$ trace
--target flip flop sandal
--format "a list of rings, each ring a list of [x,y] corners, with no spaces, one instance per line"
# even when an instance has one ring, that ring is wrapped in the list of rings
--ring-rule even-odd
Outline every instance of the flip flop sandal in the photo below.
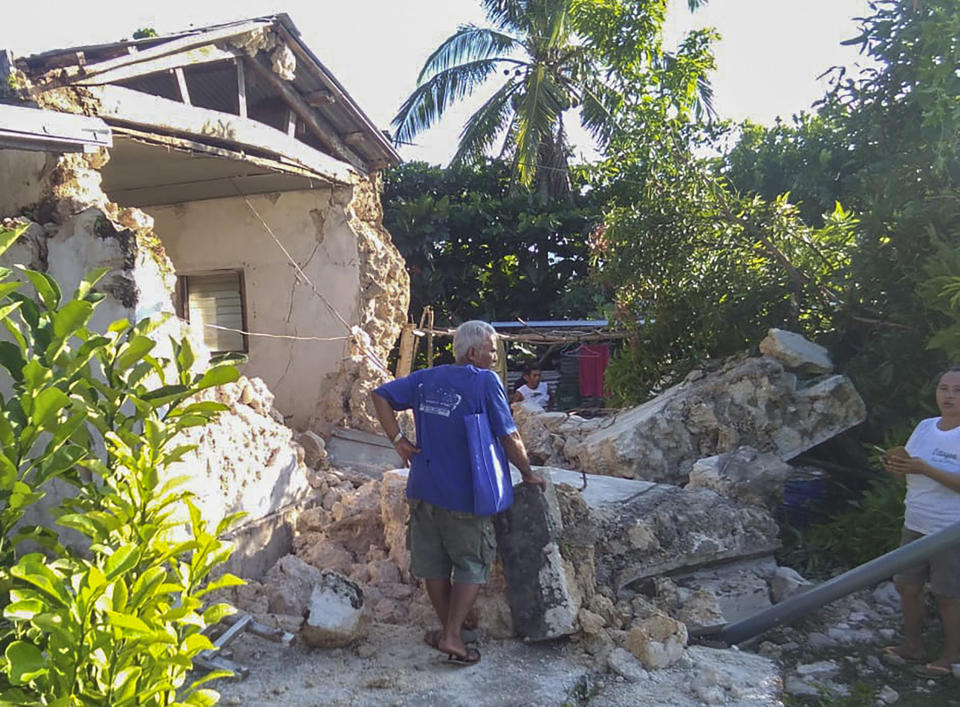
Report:
[[[467,647],[464,655],[460,655],[453,653],[449,653],[446,662],[450,664],[464,666],[473,665],[479,663],[481,659],[481,653],[475,648],[471,647]]]
[[[917,666],[913,671],[917,676],[936,679],[944,678],[951,675],[952,673],[951,669],[946,667],[928,663],[928,664]]]
[[[430,630],[424,633],[423,639],[424,643],[434,649],[439,650],[439,641],[442,635],[441,630]]]
[[[909,657],[901,655],[897,650],[898,646],[891,645],[884,647],[881,654],[881,658],[887,663],[895,666],[904,667],[911,665],[920,663],[922,659]]]

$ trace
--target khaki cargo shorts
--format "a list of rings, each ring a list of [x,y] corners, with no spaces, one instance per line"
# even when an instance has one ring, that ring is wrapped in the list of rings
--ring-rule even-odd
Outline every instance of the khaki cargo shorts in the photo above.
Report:
[[[407,532],[407,546],[411,554],[411,571],[414,576],[423,579],[448,579],[452,576],[454,582],[468,584],[485,584],[489,581],[490,568],[495,555],[495,540],[492,521],[490,517],[448,510],[418,499],[408,499],[410,510],[410,519]]]
[[[895,575],[894,580],[898,583],[917,585],[922,585],[929,581],[930,590],[933,594],[953,598],[960,598],[960,546],[954,546],[935,555],[922,563],[910,567]],[[926,536],[921,533],[904,528],[902,532],[901,547]]]

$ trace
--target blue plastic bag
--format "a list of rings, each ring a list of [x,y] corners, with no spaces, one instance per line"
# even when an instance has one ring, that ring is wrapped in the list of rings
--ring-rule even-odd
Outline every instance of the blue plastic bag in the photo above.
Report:
[[[513,503],[513,488],[508,465],[503,462],[505,456],[500,441],[493,434],[485,409],[483,389],[478,391],[481,409],[479,413],[464,415],[464,420],[473,481],[474,511],[477,515],[492,515],[506,510]],[[478,376],[478,383],[483,377]]]

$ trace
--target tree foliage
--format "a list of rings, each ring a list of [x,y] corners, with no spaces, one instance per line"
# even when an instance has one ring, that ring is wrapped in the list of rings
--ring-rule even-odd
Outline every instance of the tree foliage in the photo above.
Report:
[[[834,86],[814,113],[768,129],[747,125],[740,142],[727,157],[724,173],[737,189],[771,199],[788,191],[807,223],[819,224],[819,215],[837,200],[857,215],[856,248],[850,265],[852,286],[838,310],[835,330],[824,339],[867,400],[875,424],[888,428],[897,418],[918,416],[929,410],[931,381],[948,360],[960,358],[960,338],[955,334],[960,316],[951,288],[960,277],[960,162],[958,158],[960,126],[960,45],[954,40],[960,30],[960,5],[944,0],[917,2],[874,2],[874,13],[860,21],[860,34],[853,40],[877,65],[857,77],[835,76]]]
[[[393,122],[397,141],[408,141],[440,119],[446,109],[488,82],[499,81],[498,90],[467,120],[453,164],[482,163],[499,139],[504,141],[500,156],[509,159],[520,184],[529,187],[536,181],[540,196],[568,194],[568,149],[563,122],[564,113],[578,109],[582,124],[603,144],[609,138],[620,104],[641,98],[641,86],[632,79],[639,73],[660,77],[655,92],[677,92],[671,81],[678,75],[678,57],[662,50],[661,35],[667,0],[483,0],[490,26],[462,25],[430,55],[418,77],[417,86],[399,110]],[[710,89],[703,74],[689,99],[704,111],[710,111]],[[608,41],[615,27],[618,46]],[[691,9],[702,3],[693,0]]]
[[[72,298],[65,298],[58,283],[47,274],[20,267],[20,275],[34,288],[35,296],[24,295],[9,269],[0,270],[0,319],[10,336],[0,344],[0,365],[12,392],[0,398],[0,599],[3,619],[0,623],[0,702],[18,705],[211,705],[218,694],[202,686],[217,673],[187,684],[193,657],[214,647],[201,631],[231,611],[229,606],[207,602],[207,593],[241,581],[228,574],[210,582],[210,572],[229,557],[231,546],[218,539],[235,518],[229,517],[211,530],[191,498],[165,470],[193,448],[175,443],[180,430],[210,422],[225,406],[192,398],[198,391],[238,379],[236,367],[224,362],[200,371],[189,341],[172,342],[172,360],[154,356],[156,321],[117,321],[103,335],[87,328],[95,309],[105,296],[94,289],[107,268],[83,278]],[[73,492],[51,507],[57,526],[77,532],[86,542],[84,551],[62,544],[51,527],[23,525],[26,510],[44,498],[54,478],[67,483]],[[0,229],[0,254],[15,241],[21,230]],[[38,551],[22,552],[22,541],[31,540]]]
[[[384,223],[405,259],[411,277],[411,312],[418,313],[426,305],[433,305],[438,324],[456,324],[469,319],[538,319],[569,316],[581,317],[595,311],[601,304],[600,292],[586,283],[589,268],[587,240],[597,221],[597,211],[590,197],[576,194],[569,200],[544,203],[529,193],[512,190],[509,166],[502,162],[490,162],[482,167],[452,167],[446,170],[420,163],[408,163],[386,173],[383,197]]]

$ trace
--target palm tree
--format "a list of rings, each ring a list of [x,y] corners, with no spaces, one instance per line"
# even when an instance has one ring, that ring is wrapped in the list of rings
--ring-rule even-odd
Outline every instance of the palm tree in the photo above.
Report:
[[[502,74],[501,86],[466,122],[453,163],[482,161],[501,136],[503,140],[502,157],[510,157],[518,182],[530,188],[534,183],[542,196],[566,194],[569,190],[568,146],[561,116],[568,110],[579,107],[581,123],[602,143],[609,134],[613,112],[622,97],[608,80],[609,72],[589,46],[575,31],[573,12],[578,0],[481,0],[491,27],[463,24],[428,57],[419,75],[416,88],[401,107],[393,121],[395,142],[408,142],[439,119],[447,107],[471,94],[476,88]],[[709,110],[709,86],[702,85],[700,99]],[[691,11],[706,0],[687,0]],[[651,0],[662,12],[667,0]],[[670,55],[661,55],[657,62],[668,66]]]

